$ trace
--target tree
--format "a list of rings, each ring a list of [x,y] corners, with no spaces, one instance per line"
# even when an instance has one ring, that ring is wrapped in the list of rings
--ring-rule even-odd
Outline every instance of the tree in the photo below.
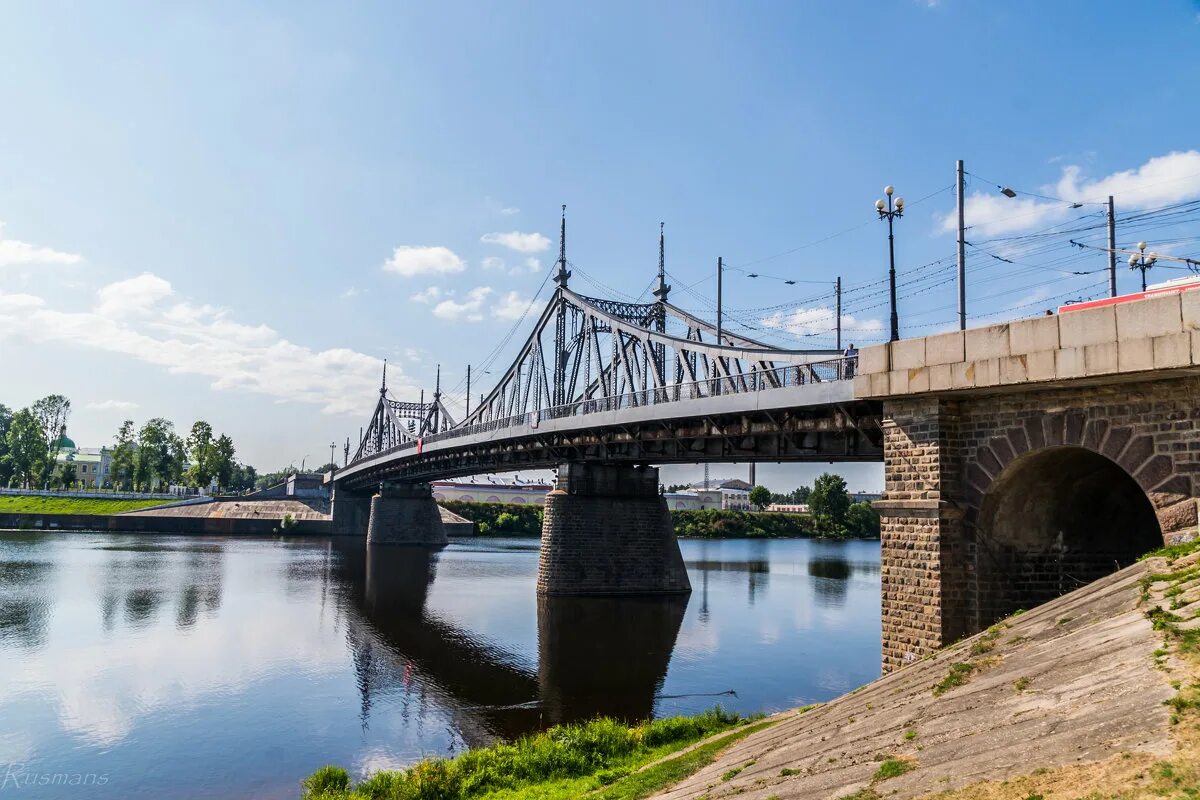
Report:
[[[846,514],[851,504],[845,481],[841,476],[831,473],[824,473],[816,479],[808,499],[810,510],[816,522],[831,532],[844,533]]]
[[[688,484],[674,484],[667,486],[665,491],[668,493],[674,493],[691,489],[691,486]]]
[[[771,504],[771,492],[767,487],[760,485],[755,485],[749,493],[749,502],[761,510],[765,510],[767,506]]]
[[[181,478],[186,455],[186,449],[183,441],[175,432],[173,424],[164,418],[153,418],[143,425],[138,434],[138,447],[135,479],[139,486],[152,487],[156,482],[160,486],[168,486]]]
[[[74,463],[68,461],[60,465],[58,471],[52,475],[52,482],[55,486],[63,488],[69,488],[73,487],[77,479],[76,467]]]
[[[134,424],[133,420],[125,420],[120,427],[115,438],[116,442],[111,461],[110,472],[111,476],[110,480],[114,485],[127,490],[134,487],[136,475],[136,457],[137,449]]]
[[[880,517],[871,504],[865,501],[851,504],[846,513],[845,527],[848,535],[865,538],[878,538],[880,534]]]
[[[41,430],[44,443],[43,451],[47,457],[42,463],[44,471],[44,483],[48,483],[60,440],[65,436],[67,422],[71,409],[71,401],[64,396],[55,394],[47,396],[35,402],[30,409]]]
[[[223,433],[215,442],[213,446],[214,455],[213,460],[213,471],[216,476],[219,487],[227,487],[232,483],[236,452],[232,439]]]
[[[210,424],[201,420],[194,423],[186,442],[187,453],[192,463],[191,467],[187,470],[187,475],[189,484],[196,487],[206,487],[211,484],[214,472],[214,463],[216,455],[213,445],[213,430]]]
[[[30,409],[23,409],[13,415],[6,434],[7,446],[7,457],[13,475],[19,480],[21,487],[29,488],[41,471],[47,455],[43,427]]]
[[[12,474],[12,466],[8,454],[7,434],[12,422],[13,412],[6,406],[0,403],[0,487],[8,487]]]

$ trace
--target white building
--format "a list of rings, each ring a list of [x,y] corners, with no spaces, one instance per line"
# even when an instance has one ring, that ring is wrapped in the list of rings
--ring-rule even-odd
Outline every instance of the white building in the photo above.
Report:
[[[510,482],[485,480],[433,482],[432,486],[434,499],[438,501],[455,501],[543,505],[546,494],[553,488],[549,483],[533,482],[525,483],[516,481]]]

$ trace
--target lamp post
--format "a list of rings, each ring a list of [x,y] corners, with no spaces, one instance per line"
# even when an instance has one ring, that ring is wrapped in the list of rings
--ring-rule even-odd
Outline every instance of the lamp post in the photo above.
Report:
[[[893,204],[894,186],[888,185],[884,190],[886,197],[886,202],[882,199],[876,200],[875,207],[881,220],[886,219],[888,223],[889,263],[890,318],[891,327],[890,340],[896,342],[899,338],[896,291],[896,278],[894,254],[894,243],[893,220],[903,216],[904,202],[903,197],[896,197]]]
[[[1131,269],[1136,269],[1141,271],[1141,276],[1142,292],[1145,292],[1147,288],[1146,277],[1146,271],[1154,266],[1157,260],[1157,254],[1153,252],[1146,253],[1147,244],[1144,240],[1138,243],[1139,254],[1130,255],[1128,263]]]

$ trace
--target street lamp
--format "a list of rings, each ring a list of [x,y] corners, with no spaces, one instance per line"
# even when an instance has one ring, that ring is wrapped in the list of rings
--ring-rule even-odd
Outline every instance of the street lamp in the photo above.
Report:
[[[1137,244],[1140,254],[1130,255],[1128,263],[1131,269],[1137,269],[1141,271],[1142,292],[1145,292],[1147,288],[1146,279],[1146,271],[1154,266],[1157,260],[1157,254],[1153,252],[1146,253],[1147,242],[1142,241]]]
[[[891,328],[890,341],[897,341],[899,337],[896,292],[896,274],[895,270],[893,220],[903,216],[904,202],[903,198],[896,197],[893,204],[894,186],[888,185],[884,190],[886,197],[886,202],[882,199],[876,200],[875,207],[880,219],[886,219],[888,223],[890,304],[891,312],[890,318]]]

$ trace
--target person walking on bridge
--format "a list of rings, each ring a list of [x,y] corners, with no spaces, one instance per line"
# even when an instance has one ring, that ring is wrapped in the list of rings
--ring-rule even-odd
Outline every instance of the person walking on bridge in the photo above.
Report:
[[[850,343],[845,349],[843,354],[844,358],[844,367],[843,371],[845,379],[850,379],[854,377],[857,365],[858,351],[854,344]]]

